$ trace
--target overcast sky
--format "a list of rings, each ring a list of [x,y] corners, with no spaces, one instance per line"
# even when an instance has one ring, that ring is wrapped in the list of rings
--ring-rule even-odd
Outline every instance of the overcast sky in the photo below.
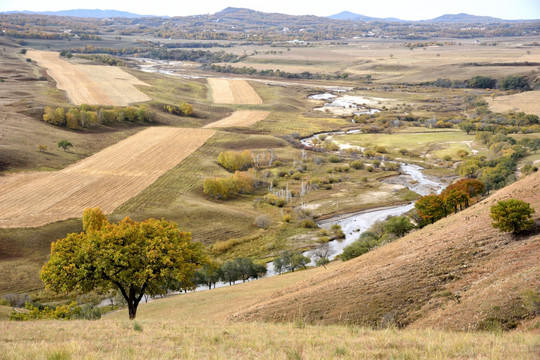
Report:
[[[409,20],[431,19],[444,14],[466,13],[475,15],[490,16],[508,19],[540,19],[540,0],[369,0],[333,0],[329,1],[311,0],[274,0],[270,1],[242,0],[167,1],[163,0],[142,1],[132,0],[83,0],[0,0],[0,11],[20,10],[41,11],[52,11],[74,9],[111,9],[131,12],[146,15],[157,15],[180,16],[213,13],[217,12],[229,6],[249,8],[254,10],[299,15],[309,15],[327,16],[335,14],[345,10],[364,15],[375,17],[394,17]]]

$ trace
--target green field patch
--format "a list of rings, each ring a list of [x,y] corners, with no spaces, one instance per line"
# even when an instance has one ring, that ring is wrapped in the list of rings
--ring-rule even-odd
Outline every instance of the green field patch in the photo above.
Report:
[[[337,118],[313,118],[294,113],[276,112],[270,114],[265,120],[257,123],[254,127],[257,130],[267,132],[278,135],[282,135],[294,133],[298,133],[302,136],[306,136],[318,132],[338,130],[341,128],[350,124],[348,120]]]
[[[444,132],[406,133],[384,134],[352,134],[335,136],[335,140],[340,144],[349,144],[366,148],[373,148],[376,146],[383,146],[392,153],[395,153],[402,149],[419,154],[438,158],[442,158],[447,155],[451,156],[453,160],[458,160],[457,151],[461,149],[466,150],[470,155],[475,150],[480,150],[480,146],[475,141],[474,137],[463,132],[459,131],[446,131]]]

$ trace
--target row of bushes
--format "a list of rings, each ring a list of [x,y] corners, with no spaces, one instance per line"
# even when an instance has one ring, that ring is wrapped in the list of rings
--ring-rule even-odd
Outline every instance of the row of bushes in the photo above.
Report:
[[[518,90],[522,91],[529,90],[536,86],[533,84],[529,84],[527,80],[524,76],[515,76],[511,75],[499,80],[485,76],[475,76],[468,80],[462,81],[444,79],[440,78],[435,81],[425,83],[423,84],[447,88],[465,88],[488,89],[492,89],[499,88],[505,90]]]
[[[244,282],[249,280],[251,278],[257,279],[266,274],[267,270],[266,265],[255,263],[250,259],[246,258],[235,258],[237,259],[227,261],[221,265],[217,263],[213,262],[206,264],[201,268],[195,272],[194,279],[195,284],[207,286],[210,290],[219,281],[227,282],[231,285],[240,280]]]
[[[71,49],[71,53],[90,54],[106,54],[116,56],[128,56],[128,55],[140,57],[165,60],[188,61],[203,63],[238,62],[244,57],[222,51],[187,50],[177,49],[168,49],[164,47],[157,46],[152,48],[143,47],[121,48],[123,49],[98,47],[88,45],[83,48],[75,48]]]
[[[92,320],[101,318],[101,313],[100,309],[88,304],[80,306],[75,302],[71,302],[69,305],[53,306],[44,306],[40,304],[35,304],[28,301],[25,305],[25,311],[15,311],[10,314],[10,320],[15,321],[21,321],[45,319],[51,320],[54,319],[62,319],[66,320],[73,319],[85,319]]]
[[[145,105],[122,107],[106,107],[90,105],[79,105],[81,106],[66,108],[61,107],[53,108],[48,106],[44,108],[43,120],[48,123],[58,126],[63,126],[71,129],[86,128],[94,127],[100,125],[109,125],[128,122],[135,123],[139,122],[146,123],[154,122],[155,118],[155,112]]]
[[[210,65],[204,65],[202,69],[220,73],[243,74],[270,77],[278,77],[290,79],[315,79],[324,80],[347,79],[349,75],[346,73],[335,75],[316,73],[312,73],[308,71],[305,71],[301,73],[293,73],[277,70],[268,69],[266,70],[258,70],[252,67],[234,67],[230,65],[218,65],[214,64]]]

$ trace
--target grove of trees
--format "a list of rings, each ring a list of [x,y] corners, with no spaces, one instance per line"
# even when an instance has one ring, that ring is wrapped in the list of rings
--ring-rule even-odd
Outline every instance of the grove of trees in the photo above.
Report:
[[[248,194],[253,192],[255,182],[251,172],[246,172],[236,171],[235,174],[225,178],[205,178],[203,185],[203,190],[205,195],[218,199],[229,199],[234,198],[242,194]]]
[[[468,179],[462,179],[453,184],[449,185],[441,194],[437,195],[432,194],[420,198],[415,204],[416,211],[421,220],[420,226],[433,223],[453,212],[467,208],[470,204],[471,199],[476,197],[484,193],[486,189],[484,183],[478,180],[466,178]]]
[[[218,162],[221,166],[227,170],[232,172],[237,171],[242,171],[247,169],[253,165],[253,154],[248,150],[240,152],[231,151],[221,152],[218,156]]]
[[[58,126],[67,127],[71,129],[88,128],[94,127],[100,125],[110,125],[127,122],[134,123],[140,122],[145,123],[152,123],[155,119],[155,115],[154,111],[145,105],[122,107],[105,107],[93,105],[81,105],[75,107],[65,108],[61,107],[53,108],[48,106],[44,108],[43,120],[48,123]]]

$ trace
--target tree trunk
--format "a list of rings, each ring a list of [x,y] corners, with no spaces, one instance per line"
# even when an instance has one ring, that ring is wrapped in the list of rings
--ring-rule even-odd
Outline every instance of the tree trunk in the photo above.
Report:
[[[135,319],[136,315],[137,307],[139,305],[134,302],[133,303],[129,301],[128,302],[129,319],[131,320]]]

